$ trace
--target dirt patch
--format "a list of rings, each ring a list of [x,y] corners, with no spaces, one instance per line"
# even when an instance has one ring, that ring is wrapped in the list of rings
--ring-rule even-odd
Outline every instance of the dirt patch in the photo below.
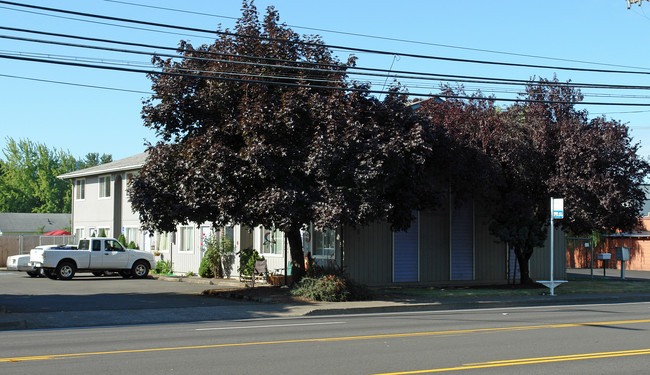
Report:
[[[210,296],[222,298],[226,298],[239,299],[267,303],[301,304],[306,304],[314,302],[301,297],[292,296],[289,288],[273,286],[257,286],[254,288],[225,289],[210,289],[204,290],[201,294],[205,296]]]

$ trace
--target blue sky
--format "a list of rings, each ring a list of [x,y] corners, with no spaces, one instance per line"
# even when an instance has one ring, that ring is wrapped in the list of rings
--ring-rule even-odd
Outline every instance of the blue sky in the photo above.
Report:
[[[255,1],[262,14],[268,5],[275,5],[283,21],[302,34],[320,34],[328,44],[434,56],[563,67],[640,71],[650,73],[650,51],[646,43],[650,24],[650,1],[627,10],[625,0],[465,1],[320,1]],[[145,141],[156,142],[155,134],[144,127],[140,115],[142,100],[150,90],[150,83],[144,74],[107,71],[4,59],[0,58],[0,144],[3,149],[6,138],[27,139],[70,152],[77,158],[91,152],[112,154],[115,160],[144,151]],[[109,1],[99,0],[72,1],[18,0],[22,3],[111,16],[215,30],[217,24],[231,28],[240,14],[241,0],[202,1],[132,0]],[[551,78],[555,73],[561,81],[623,85],[650,85],[650,74],[601,73],[451,62],[357,52],[358,66],[397,70],[526,80],[533,76]],[[70,16],[0,4],[1,26],[175,47],[182,38],[197,45],[212,41],[204,34],[140,26],[154,31],[120,27],[122,23],[106,21],[102,24],[81,21],[84,17]],[[65,47],[0,38],[0,55],[50,58],[58,56],[109,63],[146,64],[151,60],[146,56]],[[650,157],[650,106],[587,106],[590,116],[604,115],[628,124],[635,141],[640,143],[642,156]],[[616,103],[650,103],[649,90],[584,89],[585,101]],[[468,92],[480,87],[486,94],[511,98],[519,88],[466,84]],[[405,82],[411,92],[435,93],[440,82]],[[0,35],[64,41],[85,44],[93,43],[0,30]],[[136,91],[130,92],[75,86],[43,81],[53,81]],[[178,9],[205,14],[193,14],[154,8],[150,6]],[[373,79],[374,89],[381,89],[384,79]],[[350,51],[334,51],[345,62]],[[383,37],[377,39],[350,33]],[[336,31],[314,31],[303,27]]]

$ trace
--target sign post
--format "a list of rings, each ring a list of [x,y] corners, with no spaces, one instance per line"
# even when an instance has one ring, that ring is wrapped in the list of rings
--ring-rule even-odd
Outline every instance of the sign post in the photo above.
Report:
[[[562,283],[566,282],[566,280],[554,280],[554,219],[564,219],[563,198],[551,198],[550,232],[550,280],[546,281],[537,281],[546,286],[550,289],[550,295],[555,297],[554,289]]]

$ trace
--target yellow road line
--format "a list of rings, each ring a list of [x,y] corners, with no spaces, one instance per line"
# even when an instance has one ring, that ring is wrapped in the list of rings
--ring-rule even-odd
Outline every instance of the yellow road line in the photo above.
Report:
[[[172,351],[249,346],[280,344],[305,343],[310,342],[331,342],[361,340],[434,336],[476,333],[501,332],[524,330],[576,327],[595,326],[605,326],[631,324],[650,323],[650,319],[637,320],[615,321],[557,324],[486,328],[442,331],[418,332],[408,333],[386,334],[355,336],[349,336],[325,338],[318,338],[272,341],[219,344],[175,347],[118,350],[110,351],[58,354],[32,356],[0,358],[0,363],[16,362],[21,361],[50,360],[64,358],[105,355],[133,353]],[[418,372],[406,372],[402,374],[414,373]],[[498,366],[498,363],[494,363],[493,366]],[[480,365],[488,366],[485,363]]]
[[[398,375],[421,374],[447,372],[463,370],[480,369],[500,367],[524,365],[579,360],[617,357],[641,355],[650,355],[650,349],[640,349],[638,350],[631,350],[610,352],[590,353],[571,355],[566,355],[550,357],[544,357],[509,360],[488,362],[473,364],[468,364],[460,366],[444,368],[420,370],[374,374],[375,375]]]

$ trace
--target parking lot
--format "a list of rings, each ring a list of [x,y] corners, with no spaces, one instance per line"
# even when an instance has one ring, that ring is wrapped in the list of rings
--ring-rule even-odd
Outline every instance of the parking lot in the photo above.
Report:
[[[200,295],[203,290],[219,287],[214,285],[156,280],[152,278],[142,279],[125,279],[119,276],[108,276],[96,277],[89,273],[78,273],[73,280],[66,281],[52,280],[43,277],[31,278],[24,272],[0,271],[0,306],[4,306],[7,312],[21,313],[30,312],[45,312],[149,309],[179,307],[223,306],[234,302],[216,298],[205,297]]]

